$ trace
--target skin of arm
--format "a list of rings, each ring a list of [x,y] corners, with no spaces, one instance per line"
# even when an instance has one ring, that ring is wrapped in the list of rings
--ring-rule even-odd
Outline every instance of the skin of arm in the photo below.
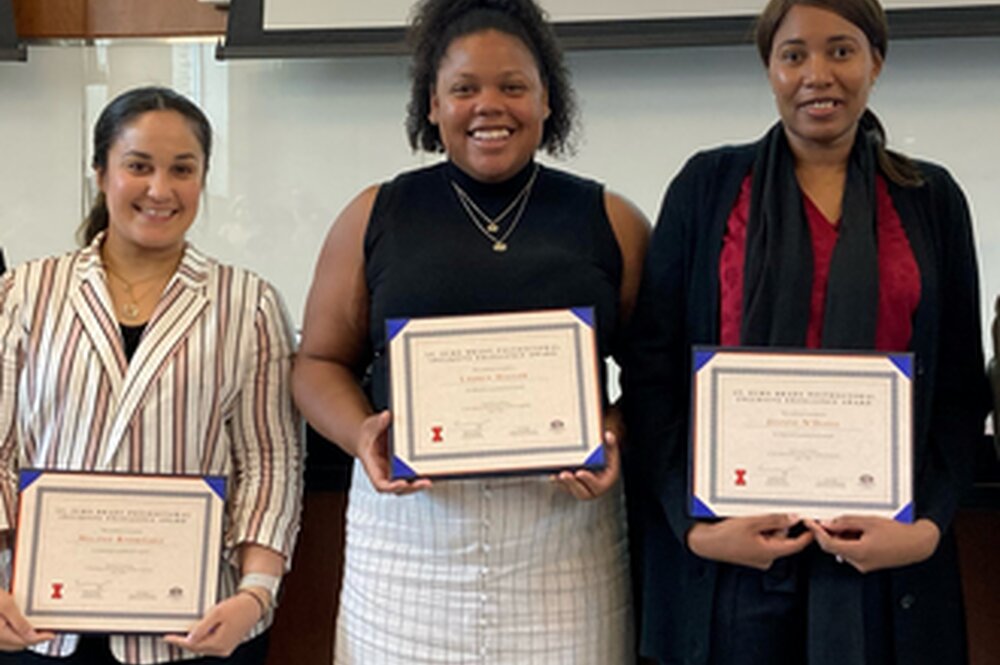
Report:
[[[381,492],[403,494],[424,489],[431,485],[428,479],[390,481],[386,434],[392,417],[389,411],[375,414],[357,379],[367,351],[368,329],[368,292],[364,274],[364,236],[378,188],[370,187],[359,194],[340,214],[327,235],[318,260],[306,305],[301,343],[292,378],[293,393],[298,406],[308,422],[320,433],[358,459],[375,488]]]
[[[641,275],[643,261],[650,236],[650,226],[648,220],[631,202],[616,194],[606,191],[604,197],[605,208],[621,252],[623,269],[620,291],[619,320],[622,327],[627,325],[636,302]],[[593,499],[607,492],[617,481],[621,473],[621,460],[620,447],[625,440],[625,429],[620,409],[613,404],[604,414],[604,437],[607,455],[607,467],[596,473],[585,470],[561,472],[553,476],[554,481],[565,491],[580,500]]]

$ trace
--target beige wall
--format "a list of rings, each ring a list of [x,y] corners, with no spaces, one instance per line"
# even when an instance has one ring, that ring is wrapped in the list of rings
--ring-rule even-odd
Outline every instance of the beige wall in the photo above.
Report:
[[[177,43],[119,40],[89,46],[29,45],[28,63],[0,63],[0,220],[0,240],[10,263],[72,246],[72,231],[85,209],[89,179],[87,141],[97,111],[118,91],[143,82],[169,84],[194,97],[209,114],[219,135],[205,205],[194,231],[197,244],[227,260],[254,268],[279,285],[298,321],[316,252],[332,219],[360,188],[436,157],[409,152],[403,130],[408,61],[400,57],[299,60],[216,61],[213,40]],[[576,156],[558,165],[603,180],[655,217],[666,184],[693,151],[722,143],[752,140],[776,119],[770,91],[751,46],[571,53],[569,60],[582,111],[582,135]],[[1000,293],[1000,56],[1000,38],[905,40],[894,43],[871,103],[888,128],[892,145],[910,154],[943,163],[953,171],[969,197],[977,228],[983,286],[983,321],[992,321],[993,297]]]

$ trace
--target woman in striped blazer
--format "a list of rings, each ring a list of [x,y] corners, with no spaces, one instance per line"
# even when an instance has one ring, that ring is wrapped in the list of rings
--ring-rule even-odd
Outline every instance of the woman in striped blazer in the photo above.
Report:
[[[263,663],[277,585],[290,557],[298,527],[301,498],[301,455],[298,419],[287,387],[294,348],[288,318],[274,287],[245,270],[217,263],[186,243],[186,233],[196,216],[210,156],[211,128],[203,113],[190,101],[167,88],[132,89],[116,98],[103,110],[94,131],[94,166],[101,193],[81,232],[84,248],[63,256],[31,261],[0,278],[0,531],[10,541],[16,517],[18,468],[35,468],[140,474],[210,474],[228,477],[219,601],[186,635],[81,636],[37,631],[26,621],[8,593],[0,590],[0,650],[20,652],[0,656],[0,662],[123,663],[201,662],[203,656],[225,656],[213,663]]]

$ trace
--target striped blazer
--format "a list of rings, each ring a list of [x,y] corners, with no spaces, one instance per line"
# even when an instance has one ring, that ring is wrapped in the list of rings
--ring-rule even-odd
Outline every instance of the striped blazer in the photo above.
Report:
[[[236,548],[245,542],[266,546],[290,558],[299,523],[302,486],[300,422],[291,400],[289,377],[294,348],[289,321],[278,293],[267,283],[248,271],[214,262],[189,246],[157,305],[131,361],[127,361],[100,257],[100,236],[89,247],[63,256],[26,262],[0,279],[0,531],[12,529],[16,519],[18,469],[22,467],[110,472],[223,475],[229,479],[219,597],[233,595],[238,576]],[[157,663],[196,657],[150,636],[111,636],[114,655],[124,663]],[[50,655],[68,655],[76,649],[77,635],[63,635],[34,649]],[[251,637],[266,629],[273,617],[268,613],[252,631]]]

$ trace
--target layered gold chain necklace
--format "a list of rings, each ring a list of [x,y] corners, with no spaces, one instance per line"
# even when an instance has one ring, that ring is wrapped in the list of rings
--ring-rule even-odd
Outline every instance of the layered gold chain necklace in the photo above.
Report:
[[[500,253],[507,251],[508,247],[507,241],[518,225],[523,215],[539,170],[539,165],[535,164],[532,174],[522,189],[498,215],[492,216],[485,213],[474,201],[471,197],[455,180],[451,180],[452,187],[463,209],[479,231],[491,242],[493,251]],[[500,226],[507,217],[513,213],[512,219],[504,232],[500,235]]]
[[[119,312],[124,319],[131,322],[140,320],[142,312],[142,303],[158,286],[163,287],[162,281],[174,272],[173,268],[169,271],[131,282],[125,279],[106,265],[105,268],[108,275],[112,277],[123,287],[124,302],[117,303]],[[150,284],[147,288],[140,290],[136,289],[143,284]]]

